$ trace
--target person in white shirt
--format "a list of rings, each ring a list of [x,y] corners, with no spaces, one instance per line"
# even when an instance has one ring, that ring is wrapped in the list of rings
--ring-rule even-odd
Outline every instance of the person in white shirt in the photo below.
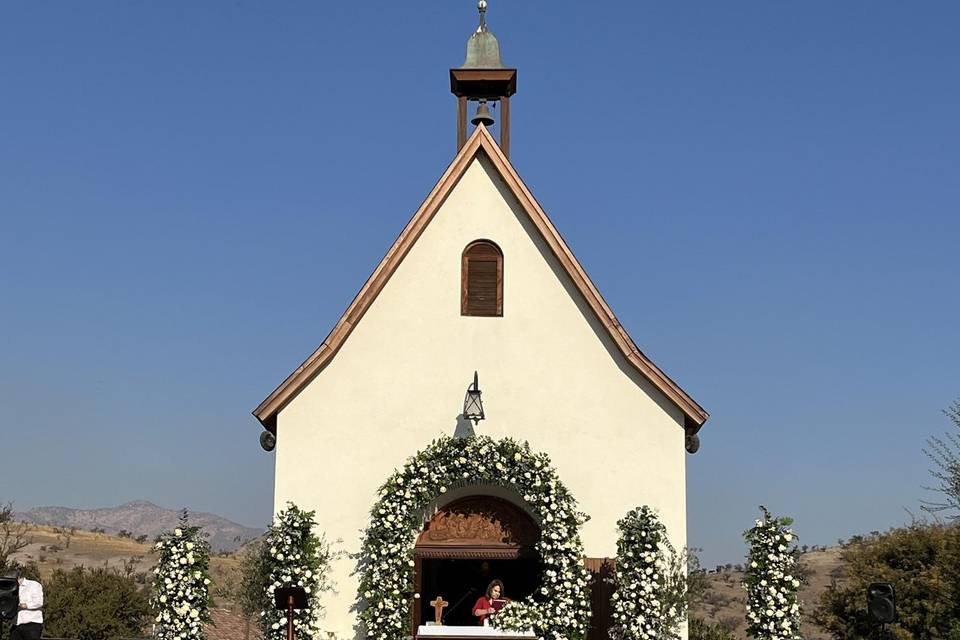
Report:
[[[41,583],[18,576],[19,592],[19,609],[16,621],[10,636],[11,640],[40,640],[42,633],[43,618],[42,614],[43,602],[43,592]]]

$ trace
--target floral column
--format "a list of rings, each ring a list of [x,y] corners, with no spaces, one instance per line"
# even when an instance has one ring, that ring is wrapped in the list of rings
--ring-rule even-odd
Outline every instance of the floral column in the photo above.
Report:
[[[747,635],[760,640],[789,640],[800,639],[800,608],[797,597],[800,580],[795,577],[796,554],[793,548],[794,535],[789,527],[793,521],[789,518],[772,518],[766,508],[762,507],[763,519],[757,519],[754,527],[743,534],[750,546],[745,579],[743,585],[747,593]]]

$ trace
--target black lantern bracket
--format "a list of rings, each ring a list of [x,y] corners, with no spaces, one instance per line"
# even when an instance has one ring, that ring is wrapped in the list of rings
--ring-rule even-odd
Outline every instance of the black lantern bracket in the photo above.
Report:
[[[484,411],[481,398],[481,393],[478,382],[478,374],[475,370],[473,382],[467,389],[464,401],[463,414],[464,419],[473,421],[474,425],[478,425],[480,421],[485,419]]]

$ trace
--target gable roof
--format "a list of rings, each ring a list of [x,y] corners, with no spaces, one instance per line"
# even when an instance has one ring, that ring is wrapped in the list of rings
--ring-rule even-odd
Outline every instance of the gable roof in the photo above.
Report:
[[[705,410],[638,349],[558,232],[485,127],[481,123],[457,155],[321,345],[294,371],[252,412],[265,428],[276,433],[276,416],[323,368],[333,358],[452,191],[477,155],[484,153],[505,183],[600,322],[629,363],[683,412],[685,419],[684,427],[688,433],[696,433],[710,416]]]

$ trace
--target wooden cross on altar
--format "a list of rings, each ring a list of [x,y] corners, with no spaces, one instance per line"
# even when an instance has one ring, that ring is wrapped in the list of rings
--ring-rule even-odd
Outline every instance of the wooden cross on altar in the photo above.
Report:
[[[438,595],[435,600],[430,601],[430,605],[434,607],[435,611],[435,625],[442,625],[443,609],[449,605],[449,602],[443,600],[442,596]]]

